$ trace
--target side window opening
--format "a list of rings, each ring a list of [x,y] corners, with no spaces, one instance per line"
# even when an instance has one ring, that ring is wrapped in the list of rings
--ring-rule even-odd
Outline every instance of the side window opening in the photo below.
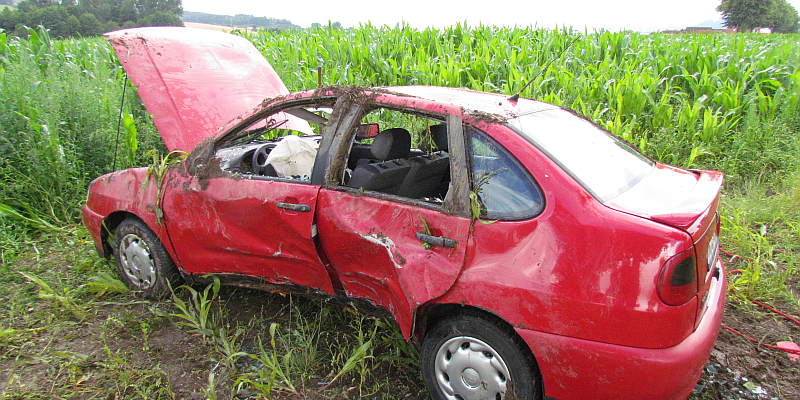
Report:
[[[282,178],[309,182],[319,144],[331,111],[328,107],[303,106],[286,109],[269,115],[242,129],[220,149],[215,153],[221,162],[221,168],[226,171],[254,177]]]
[[[402,197],[425,202],[435,205],[441,205],[448,191],[450,180],[450,160],[448,151],[447,126],[443,119],[388,109],[375,109],[362,119],[362,125],[377,125],[378,134],[371,138],[356,137],[352,144],[347,162],[347,168],[342,184],[347,187]]]
[[[473,127],[465,125],[465,130],[469,141],[468,148],[471,166],[472,184],[472,191],[477,195],[475,200],[479,203],[481,218],[493,220],[519,220],[531,218],[539,214],[544,208],[544,197],[538,185],[533,178],[517,159],[509,152],[486,134]]]

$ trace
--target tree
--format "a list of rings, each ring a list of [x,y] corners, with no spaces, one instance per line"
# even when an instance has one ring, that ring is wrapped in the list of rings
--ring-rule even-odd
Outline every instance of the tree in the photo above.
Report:
[[[80,27],[80,31],[81,35],[85,37],[92,36],[97,36],[103,33],[101,24],[94,15],[89,13],[85,13],[79,17]]]
[[[768,25],[771,29],[773,33],[796,33],[800,28],[800,16],[795,8],[785,0],[776,0],[776,6]]]
[[[51,6],[39,9],[29,14],[28,26],[33,27],[41,25],[51,30],[51,35],[57,37],[66,37],[70,35],[65,30],[65,24],[69,16],[65,8],[57,6]]]
[[[159,12],[171,14],[177,17],[181,16],[183,12],[181,0],[134,0],[135,6],[138,11],[140,17],[146,17]]]
[[[134,0],[125,0],[120,2],[117,16],[116,21],[123,25],[125,21],[134,21],[138,19],[138,15],[134,5]]]
[[[64,25],[64,32],[69,36],[73,36],[77,35],[80,30],[80,23],[78,19],[74,15],[70,15],[67,19]]]
[[[136,22],[138,26],[183,26],[183,22],[175,15],[170,13],[164,12],[155,12],[155,13],[140,19]]]
[[[120,29],[120,26],[116,21],[110,20],[103,24],[102,28],[103,32],[110,32],[115,31]]]
[[[16,11],[13,11],[9,8],[4,8],[0,13],[0,29],[2,29],[9,32],[13,32],[16,27],[19,22],[20,24],[19,17],[20,13]]]
[[[741,32],[749,32],[758,27],[764,27],[769,26],[776,4],[776,0],[725,0],[716,8],[722,15],[725,27],[734,28]]]

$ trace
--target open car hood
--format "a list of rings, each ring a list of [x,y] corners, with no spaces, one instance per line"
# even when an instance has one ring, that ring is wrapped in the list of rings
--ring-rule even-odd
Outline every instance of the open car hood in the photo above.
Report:
[[[159,27],[155,28],[139,28],[111,32],[106,35],[139,94],[169,150],[189,151],[229,121],[251,110],[267,98],[288,94],[288,90],[270,64],[250,42],[243,38],[215,31],[177,27]],[[311,133],[310,126],[304,121],[292,116],[287,116],[288,121],[282,128]]]

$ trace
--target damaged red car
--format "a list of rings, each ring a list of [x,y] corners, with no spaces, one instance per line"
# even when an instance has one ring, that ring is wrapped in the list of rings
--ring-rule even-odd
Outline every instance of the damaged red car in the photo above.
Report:
[[[170,151],[185,155],[158,179],[141,167],[103,175],[92,182],[82,216],[101,254],[115,260],[123,280],[150,299],[162,296],[177,278],[196,283],[211,273],[230,285],[304,293],[347,304],[396,321],[405,337],[419,346],[423,378],[434,399],[683,399],[691,392],[712,349],[723,313],[725,275],[718,257],[721,172],[686,170],[658,163],[572,111],[541,102],[455,88],[427,87],[366,88],[334,86],[289,93],[272,67],[249,41],[227,34],[178,28],[146,28],[111,32],[108,37]]]

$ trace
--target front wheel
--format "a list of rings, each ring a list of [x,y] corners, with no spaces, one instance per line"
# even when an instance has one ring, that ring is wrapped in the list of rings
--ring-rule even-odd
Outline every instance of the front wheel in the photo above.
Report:
[[[174,263],[159,239],[149,227],[138,219],[128,218],[117,227],[114,237],[114,250],[117,268],[123,281],[132,289],[140,292],[147,298],[157,300],[169,293],[169,284],[175,283],[181,278]]]
[[[511,328],[503,327],[479,315],[461,314],[440,322],[429,331],[423,342],[421,354],[421,367],[424,380],[433,399],[439,400],[520,399],[541,399],[541,378],[534,361],[520,339],[516,336]]]

